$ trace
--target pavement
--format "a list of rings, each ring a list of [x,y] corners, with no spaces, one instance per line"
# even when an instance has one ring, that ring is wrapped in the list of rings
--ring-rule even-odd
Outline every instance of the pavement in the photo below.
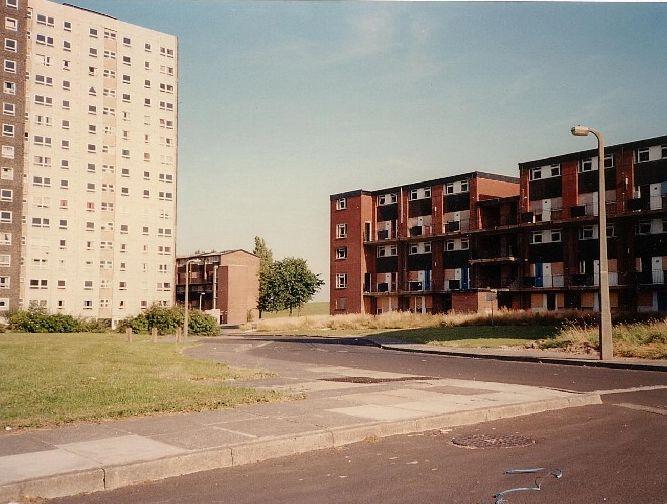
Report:
[[[449,377],[408,371],[371,369],[349,363],[347,347],[335,350],[344,362],[334,364],[318,361],[317,356],[314,363],[285,358],[273,352],[274,342],[257,339],[217,339],[213,338],[188,351],[192,356],[222,360],[233,365],[273,371],[277,376],[237,384],[281,390],[288,395],[304,398],[278,403],[253,405],[226,410],[129,419],[95,424],[85,423],[57,428],[18,432],[6,432],[0,435],[0,503],[23,497],[56,497],[114,489],[149,481],[219,468],[232,467],[315,450],[329,449],[388,436],[422,432],[585,405],[601,404],[600,394],[594,391],[565,390],[553,387]],[[322,357],[330,351],[313,345],[308,351]]]
[[[540,491],[509,494],[507,504],[535,503],[665,504],[665,468],[667,464],[666,416],[604,404],[556,411],[447,429],[389,437],[372,442],[362,442],[342,447],[269,460],[253,465],[208,471],[100,493],[54,500],[51,504],[107,504],[130,503],[155,504],[204,504],[219,503],[252,504],[260,502],[275,504],[334,504],[343,503],[366,504],[444,503],[451,504],[492,503],[494,494],[507,489],[533,485],[534,475],[504,475],[506,469],[534,467],[560,468],[564,473],[561,479],[545,478]],[[473,449],[454,446],[452,438],[479,434],[500,436],[507,433],[518,434],[535,441],[526,447]],[[636,392],[634,402],[647,393]]]
[[[667,372],[667,360],[663,359],[650,360],[646,359],[617,357],[613,359],[602,361],[594,355],[586,354],[576,354],[568,352],[533,349],[517,347],[485,348],[464,348],[435,345],[407,343],[403,340],[387,338],[380,336],[363,336],[364,339],[384,349],[407,352],[447,355],[454,356],[512,361],[537,362],[622,369],[662,371]]]

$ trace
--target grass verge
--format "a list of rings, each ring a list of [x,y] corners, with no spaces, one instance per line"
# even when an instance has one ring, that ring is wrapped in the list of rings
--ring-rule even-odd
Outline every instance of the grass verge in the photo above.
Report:
[[[621,357],[632,357],[652,359],[667,359],[667,321],[663,321],[646,324],[630,324],[614,326],[612,332],[614,355]],[[541,349],[554,349],[577,353],[595,353],[599,351],[598,331],[597,327],[588,327],[566,326],[555,337],[536,341],[532,346]]]
[[[502,326],[498,327],[484,326],[464,326],[462,327],[428,328],[394,331],[388,331],[377,334],[379,338],[388,340],[397,339],[408,342],[460,348],[487,348],[510,347],[524,347],[527,342],[552,337],[558,332],[554,326]]]
[[[273,392],[258,391],[252,388],[231,386],[230,381],[253,376],[252,372],[231,369],[225,364],[194,359],[183,355],[181,346],[169,343],[152,344],[148,336],[135,336],[134,343],[128,343],[122,335],[85,333],[65,334],[48,334],[0,333],[0,425],[15,428],[47,426],[83,420],[95,420],[161,413],[217,409],[245,403],[267,402],[278,399],[279,395]]]
[[[329,315],[329,302],[310,302],[305,304],[300,310],[294,310],[291,318],[308,316]],[[262,314],[262,318],[271,319],[289,317],[289,310],[282,310],[275,312],[265,312]]]

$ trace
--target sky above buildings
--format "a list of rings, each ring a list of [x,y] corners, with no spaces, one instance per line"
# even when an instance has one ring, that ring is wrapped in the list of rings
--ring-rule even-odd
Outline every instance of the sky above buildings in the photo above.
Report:
[[[476,170],[518,175],[517,162],[595,147],[594,139],[571,137],[569,128],[577,122],[601,129],[611,144],[667,134],[667,4],[495,3],[365,3],[278,2],[263,3],[174,0],[70,0],[77,5],[104,12],[126,21],[177,35],[180,49],[178,230],[177,239],[179,255],[199,249],[252,248],[254,235],[264,236],[277,257],[302,256],[328,282],[329,194],[361,188],[375,189]],[[328,300],[328,286],[317,298]]]

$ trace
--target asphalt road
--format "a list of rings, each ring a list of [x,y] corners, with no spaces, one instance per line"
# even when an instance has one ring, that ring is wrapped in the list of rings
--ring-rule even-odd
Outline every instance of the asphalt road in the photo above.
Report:
[[[507,496],[509,503],[667,503],[667,389],[656,389],[603,395],[604,405],[576,408],[457,428],[450,431],[396,437],[264,462],[254,465],[195,474],[109,492],[52,501],[65,504],[122,503],[344,503],[493,503],[493,494],[513,487],[532,486],[533,477],[502,474],[508,468],[540,466],[563,469],[562,479],[544,478],[541,491],[517,493]],[[644,386],[667,385],[667,373],[616,370],[545,364],[521,363],[413,354],[381,350],[373,347],[304,340],[292,341],[283,339],[251,352],[266,358],[433,376],[547,386],[581,391],[623,389]],[[471,433],[497,435],[511,433],[529,437],[535,441],[534,445],[512,448],[466,449],[451,444],[452,437]]]

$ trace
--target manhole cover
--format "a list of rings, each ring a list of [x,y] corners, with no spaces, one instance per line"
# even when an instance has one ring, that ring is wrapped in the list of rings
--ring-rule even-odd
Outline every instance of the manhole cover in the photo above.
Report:
[[[320,379],[320,381],[351,383],[361,383],[366,384],[381,383],[392,382],[415,381],[419,381],[432,380],[437,378],[423,376],[412,376],[410,377],[382,378],[366,377],[346,377],[324,378]]]
[[[504,448],[528,446],[534,444],[535,440],[529,438],[524,436],[514,434],[500,435],[474,434],[470,435],[454,437],[451,442],[457,446],[476,449],[495,448]]]

